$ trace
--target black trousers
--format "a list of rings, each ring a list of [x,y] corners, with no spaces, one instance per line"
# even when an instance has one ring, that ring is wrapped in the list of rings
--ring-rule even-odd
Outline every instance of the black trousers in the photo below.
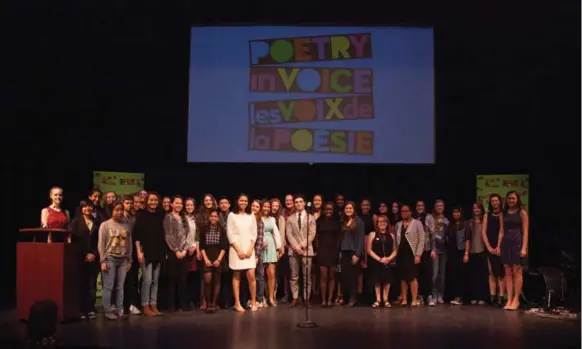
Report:
[[[80,312],[84,314],[95,311],[96,293],[97,278],[100,270],[100,265],[98,261],[92,262],[82,262],[81,279],[81,284],[79,288],[80,294],[79,298],[80,304],[79,303]]]
[[[289,301],[290,293],[285,295],[285,292],[290,290],[289,282],[290,278],[290,272],[289,259],[286,253],[278,260],[276,268],[277,286],[277,293],[276,298],[280,298],[286,296],[287,296],[287,301]],[[287,286],[285,283],[285,278],[287,281]]]
[[[200,286],[201,278],[201,271],[189,271],[187,275],[187,289],[188,301],[187,299],[188,304],[196,305],[200,303],[201,296],[200,292],[201,288]]]
[[[432,259],[430,255],[430,251],[424,251],[421,257],[421,261],[419,265],[418,277],[419,289],[419,294],[425,297],[429,297],[432,293],[432,275],[433,269],[432,265],[433,263]]]
[[[232,279],[233,277],[232,272],[229,268],[229,270],[221,273],[221,287],[219,299],[222,306],[226,308],[234,303],[234,299],[232,285]]]
[[[345,300],[348,295],[350,300],[357,300],[357,293],[358,277],[360,269],[360,261],[354,265],[352,262],[352,258],[356,253],[353,251],[341,251],[341,281],[342,293]]]
[[[177,306],[181,309],[187,309],[189,306],[189,299],[187,291],[187,282],[189,265],[189,261],[187,258],[177,259],[175,253],[168,253],[168,283],[167,287],[168,295],[168,300],[167,307],[170,311],[176,309]],[[176,300],[176,292],[178,297],[178,303]]]
[[[138,307],[141,305],[141,301],[140,296],[138,291],[139,283],[138,276],[138,272],[140,268],[140,265],[138,261],[133,261],[131,267],[126,276],[124,287],[124,307],[128,308],[132,305]]]
[[[456,250],[449,251],[447,265],[448,263],[448,268],[446,275],[449,280],[448,284],[451,288],[451,290],[448,294],[450,298],[454,298],[458,297],[467,301],[468,293],[468,271],[469,267],[467,263],[463,263],[464,254],[464,250]]]
[[[469,274],[470,296],[471,300],[486,301],[489,295],[488,272],[488,259],[487,252],[482,252],[480,253],[471,253],[469,261]]]

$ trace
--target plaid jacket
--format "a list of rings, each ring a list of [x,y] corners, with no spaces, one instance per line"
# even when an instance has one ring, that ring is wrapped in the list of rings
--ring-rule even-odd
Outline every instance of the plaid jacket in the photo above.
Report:
[[[255,255],[256,257],[261,258],[263,249],[264,233],[264,224],[262,220],[261,220],[257,222],[257,238],[255,242]]]

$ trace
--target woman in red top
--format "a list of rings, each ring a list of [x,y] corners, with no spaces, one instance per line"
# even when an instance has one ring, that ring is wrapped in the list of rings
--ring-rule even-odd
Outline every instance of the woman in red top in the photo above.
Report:
[[[68,211],[61,208],[63,197],[63,189],[59,187],[52,187],[49,192],[49,197],[52,201],[51,205],[41,210],[41,228],[62,229],[67,229],[69,225],[70,220],[70,216]],[[51,234],[49,234],[47,241],[49,243],[53,241]],[[70,242],[70,236],[67,241]]]

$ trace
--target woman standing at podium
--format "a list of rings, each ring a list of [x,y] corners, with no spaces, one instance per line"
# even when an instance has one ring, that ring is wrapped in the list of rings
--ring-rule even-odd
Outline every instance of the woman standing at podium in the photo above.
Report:
[[[69,225],[70,220],[70,216],[68,211],[61,208],[63,197],[63,189],[59,187],[52,187],[49,192],[49,197],[51,200],[51,205],[41,210],[41,228],[58,229],[67,229]],[[48,234],[47,242],[49,243],[53,242],[52,234]]]
[[[96,316],[94,308],[96,297],[96,284],[99,268],[97,247],[98,243],[98,233],[99,227],[93,215],[94,209],[94,204],[90,201],[86,200],[82,200],[79,206],[81,214],[74,219],[71,225],[72,243],[76,245],[79,251],[79,260],[82,264],[82,271],[81,284],[79,287],[80,293],[80,305],[81,319],[95,319]]]

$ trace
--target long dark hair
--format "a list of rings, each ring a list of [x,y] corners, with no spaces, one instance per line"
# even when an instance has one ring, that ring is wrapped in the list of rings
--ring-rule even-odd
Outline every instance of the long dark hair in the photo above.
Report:
[[[491,195],[490,193],[488,204],[488,212],[492,214],[493,212],[493,208],[491,202],[492,198],[497,197],[500,203],[500,212],[504,211],[503,210],[503,201],[500,195],[496,193],[492,193]]]
[[[347,222],[349,221],[349,217],[346,216],[345,212],[345,208],[349,205],[351,205],[353,208],[353,214],[352,216],[353,224],[356,224],[358,215],[357,212],[357,207],[354,201],[346,201],[342,209],[343,213],[342,218],[342,225],[346,225],[347,227]]]
[[[192,201],[194,207],[194,211],[192,213],[192,218],[195,218],[196,214],[196,201],[194,198],[190,197],[183,199],[183,203],[184,207],[183,210],[186,216],[189,216],[189,214],[186,210],[186,202],[188,201]]]
[[[215,198],[212,194],[208,193],[205,193],[202,198],[201,205],[199,208],[199,212],[209,214],[211,210],[219,208],[217,206],[217,202]],[[207,197],[211,198],[213,203],[211,208],[207,208],[204,204],[204,202]]]
[[[247,198],[247,202],[248,200],[248,195],[242,193],[238,195],[236,199],[236,208],[233,213],[238,214],[240,214],[240,210],[239,203],[240,198],[245,197]],[[251,203],[249,202],[246,207],[244,213],[249,214],[251,213],[250,207],[251,205]]]
[[[261,220],[262,216],[262,211],[263,201],[262,201],[258,199],[254,199],[248,206],[252,206],[253,203],[257,203],[259,206],[259,210],[256,215],[255,213],[255,218],[258,224]],[[251,211],[252,213],[252,210]]]
[[[182,202],[183,207],[181,211],[179,213],[184,229],[187,235],[189,232],[189,225],[185,211],[185,203],[184,205],[185,200],[179,195],[175,195],[175,196],[171,198],[171,203],[174,203],[175,200],[180,199]],[[174,210],[172,206],[170,213],[173,214]]]
[[[458,211],[460,215],[459,219],[459,223],[463,223],[465,219],[464,216],[464,212],[461,206],[454,206],[451,212]],[[452,221],[456,223],[455,219],[451,215]]]
[[[472,207],[476,206],[480,209],[481,213],[479,217],[478,218],[481,223],[482,223],[485,212],[483,203],[479,201],[473,203]],[[478,217],[475,217],[474,212],[473,211],[472,214],[473,220]]]
[[[149,192],[148,192],[146,197],[143,210],[145,211],[149,211],[149,207],[148,203],[150,196],[155,196],[158,200],[158,205],[155,211],[156,212],[165,212],[163,209],[162,205],[162,201],[159,194],[157,192],[153,191]]]
[[[523,211],[523,204],[522,204],[520,196],[518,192],[514,190],[511,190],[506,194],[505,203],[503,211],[505,213],[507,213],[509,209],[509,205],[507,203],[507,199],[510,195],[514,194],[516,196],[517,200],[517,205],[516,203],[517,211],[517,212],[521,212],[522,209]]]
[[[397,222],[401,220],[401,216],[400,211],[402,207],[404,204],[401,202],[397,201],[393,201],[388,208],[388,212],[389,222],[392,222],[392,224],[396,224]],[[392,207],[395,203],[396,204],[398,208],[398,212],[393,214]]]

